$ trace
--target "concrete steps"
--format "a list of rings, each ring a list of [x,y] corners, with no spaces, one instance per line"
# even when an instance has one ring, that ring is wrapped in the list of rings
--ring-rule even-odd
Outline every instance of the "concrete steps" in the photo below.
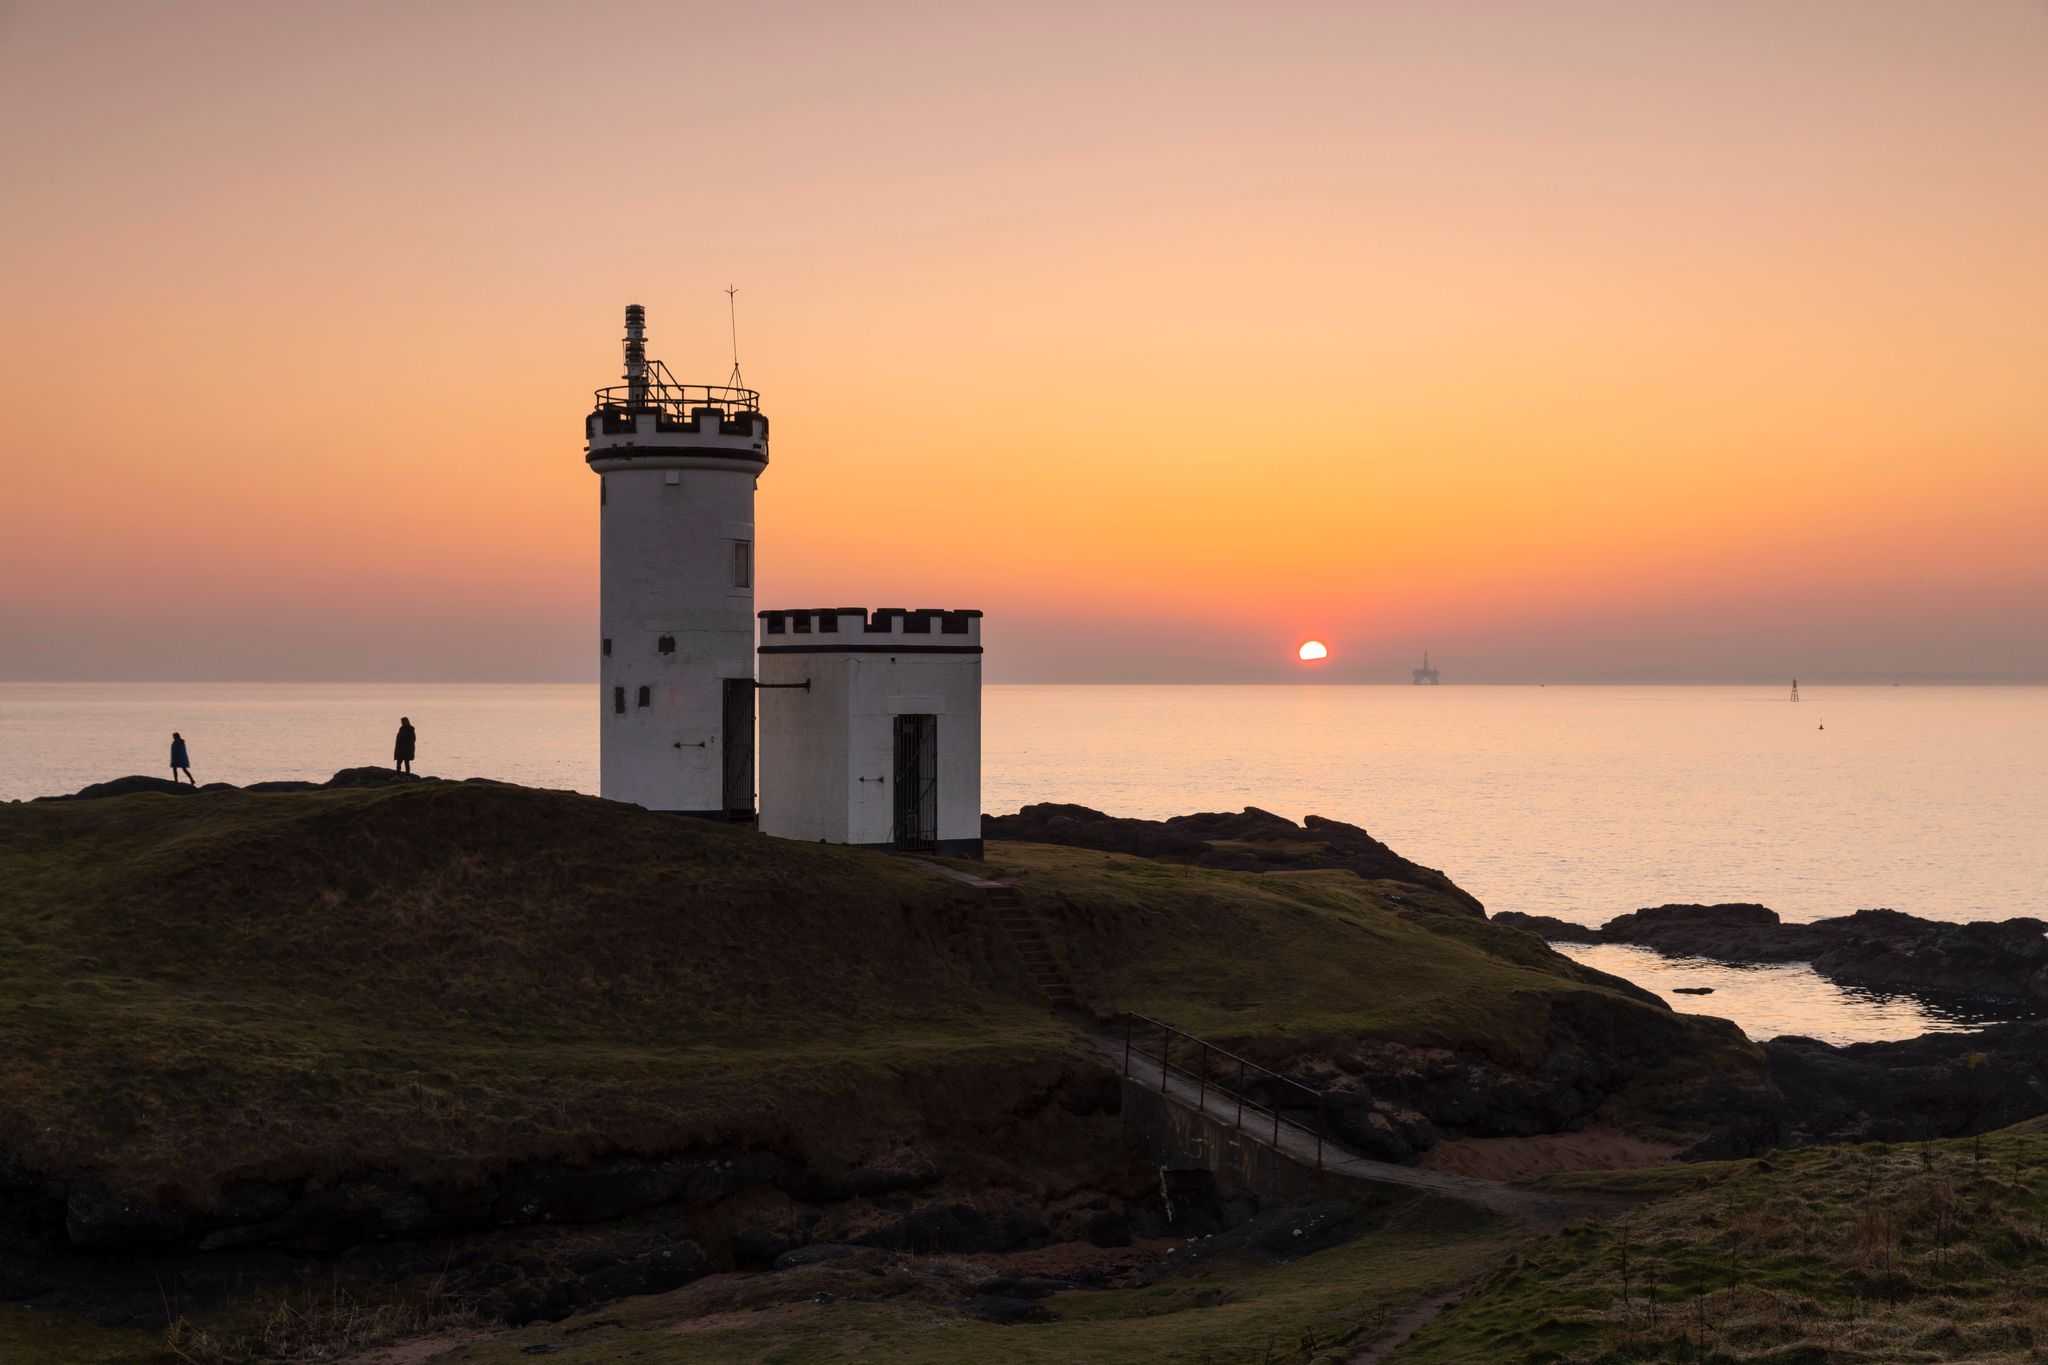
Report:
[[[920,860],[936,874],[976,891],[1001,927],[1029,981],[1056,1009],[1079,1009],[1079,1001],[1066,970],[1055,953],[1038,916],[1030,910],[1015,885],[978,877],[933,861]]]

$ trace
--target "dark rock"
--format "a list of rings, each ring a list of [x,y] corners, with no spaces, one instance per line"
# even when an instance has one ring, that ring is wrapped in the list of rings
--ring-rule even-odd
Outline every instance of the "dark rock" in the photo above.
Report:
[[[1041,1276],[1001,1276],[974,1285],[974,1294],[1029,1299],[1042,1299],[1074,1287],[1069,1281]]]
[[[1787,960],[1771,956],[1773,946],[1782,940],[1784,927],[1776,913],[1764,906],[1744,903],[1706,905],[1674,904],[1644,908],[1610,920],[1599,928],[1600,940],[1654,948],[1668,954],[1748,961]]]
[[[778,1271],[875,1254],[872,1249],[841,1243],[818,1243],[782,1253],[773,1260],[772,1268]]]
[[[1484,918],[1483,906],[1442,873],[1406,860],[1356,826],[1311,815],[1300,825],[1254,806],[1237,813],[1200,813],[1159,821],[1114,817],[1085,806],[1057,803],[1028,804],[1013,816],[983,816],[984,838],[1067,845],[1228,870],[1257,871],[1329,868],[1350,870],[1362,878],[1403,883],[1443,894],[1463,913]]]
[[[355,767],[338,770],[324,785],[330,788],[362,788],[400,785],[429,780],[419,775],[403,772],[387,767]]]
[[[1965,1136],[2013,1124],[2048,1110],[2048,1021],[2004,1024],[1972,1034],[1927,1034],[1903,1041],[1832,1046],[1812,1039],[1783,1036],[1763,1045],[1772,1077],[1787,1100],[1784,1140],[1794,1142],[1843,1141],[1903,1141]]]
[[[1715,993],[1715,988],[1699,986],[1692,987],[1673,987],[1673,993],[1700,996],[1709,995]]]
[[[646,1267],[645,1283],[642,1292],[654,1293],[665,1292],[702,1277],[711,1270],[708,1256],[695,1241],[684,1240],[654,1252],[642,1259]]]
[[[1091,1215],[1087,1222],[1085,1234],[1087,1241],[1092,1245],[1103,1248],[1116,1248],[1132,1246],[1133,1238],[1130,1220],[1126,1215],[1111,1211],[1101,1211]]]
[[[1512,911],[1499,911],[1490,916],[1490,922],[1496,925],[1524,930],[1550,942],[1598,943],[1603,941],[1601,933],[1595,928],[1548,916],[1533,915]]]
[[[964,1311],[970,1316],[994,1323],[1011,1324],[1051,1321],[1055,1315],[1032,1299],[992,1295],[977,1295],[964,1304]]]
[[[72,1245],[80,1248],[107,1249],[175,1243],[184,1235],[190,1222],[186,1212],[158,1201],[127,1194],[118,1194],[96,1184],[79,1184],[70,1191],[65,1204],[65,1234]]]
[[[581,1167],[533,1164],[504,1177],[497,1200],[496,1219],[505,1224],[540,1222],[590,1223],[605,1220],[672,1201],[687,1194],[695,1201],[707,1202],[736,1189],[729,1165],[713,1162],[664,1161],[618,1158]]]
[[[99,783],[91,784],[71,795],[37,798],[46,801],[85,800],[115,797],[141,793],[153,793],[184,796],[195,795],[198,789],[188,784],[145,775],[131,775]]]
[[[1806,961],[1821,975],[1840,984],[1868,989],[1915,993],[1941,998],[2029,1000],[2048,1004],[2048,922],[2031,918],[1953,923],[1926,920],[1889,910],[1861,910],[1851,915],[1789,925],[1764,906],[1746,904],[1652,906],[1611,920],[1599,929],[1600,940],[1646,947],[1664,954],[1745,964]]]
[[[795,1254],[800,1248],[799,1240],[779,1231],[762,1228],[747,1228],[734,1232],[731,1243],[731,1254],[735,1267],[744,1270],[759,1270],[775,1268],[785,1256]]]
[[[322,784],[310,781],[292,780],[271,780],[249,784],[241,789],[247,792],[256,793],[283,793],[321,790]]]
[[[981,1253],[1010,1251],[1045,1244],[1051,1230],[1043,1220],[1013,1211],[993,1217],[967,1204],[934,1205],[922,1207],[857,1239],[860,1245],[914,1253]]]

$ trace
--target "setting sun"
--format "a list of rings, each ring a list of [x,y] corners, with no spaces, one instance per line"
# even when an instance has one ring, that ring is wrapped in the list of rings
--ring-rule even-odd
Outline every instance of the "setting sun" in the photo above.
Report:
[[[1298,655],[1301,660],[1311,662],[1323,660],[1328,657],[1328,649],[1320,640],[1308,640],[1299,647]]]

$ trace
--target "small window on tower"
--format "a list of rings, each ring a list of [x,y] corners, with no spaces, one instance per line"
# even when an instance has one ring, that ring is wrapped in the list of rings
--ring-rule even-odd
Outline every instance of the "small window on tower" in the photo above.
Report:
[[[649,686],[643,685],[638,688],[637,705],[641,708],[648,708],[651,704],[651,690]]]
[[[665,655],[671,655],[675,653],[676,645],[675,638],[671,635],[664,635],[658,638],[657,648],[659,653]]]
[[[615,687],[613,697],[615,714],[624,714],[626,710],[626,695],[624,687]]]
[[[751,588],[751,542],[744,540],[733,541],[733,586],[737,588]]]
[[[602,641],[602,654],[608,658],[612,652],[612,642],[609,637],[605,637]]]

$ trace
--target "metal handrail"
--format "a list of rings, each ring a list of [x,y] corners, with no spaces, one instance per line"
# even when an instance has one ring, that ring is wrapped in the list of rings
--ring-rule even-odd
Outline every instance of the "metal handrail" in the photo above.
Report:
[[[1125,1027],[1124,1077],[1129,1080],[1134,1046],[1138,1056],[1160,1066],[1160,1093],[1166,1093],[1168,1077],[1173,1071],[1198,1082],[1197,1109],[1205,1114],[1209,1089],[1236,1101],[1233,1131],[1246,1132],[1256,1140],[1264,1140],[1262,1133],[1245,1127],[1244,1118],[1248,1105],[1255,1117],[1270,1116],[1271,1137],[1267,1145],[1280,1151],[1280,1129],[1283,1124],[1315,1139],[1317,1170],[1323,1169],[1327,1127],[1327,1094],[1154,1018],[1128,1011],[1122,1016]],[[1315,1127],[1284,1116],[1278,1104],[1263,1104],[1246,1093],[1245,1083],[1248,1073],[1254,1073],[1306,1097],[1317,1114]],[[1171,1061],[1172,1045],[1176,1038],[1192,1043],[1200,1050],[1200,1071],[1192,1071]],[[1210,1060],[1213,1055],[1237,1065],[1237,1088],[1209,1080]],[[1145,1052],[1136,1035],[1141,1024],[1147,1037],[1157,1030],[1162,1050],[1156,1058]]]
[[[644,385],[627,384],[603,387],[594,391],[595,409],[626,412],[645,411],[665,412],[673,417],[687,420],[694,409],[711,408],[728,417],[759,413],[759,392],[754,390],[727,386],[684,384],[650,378]]]

